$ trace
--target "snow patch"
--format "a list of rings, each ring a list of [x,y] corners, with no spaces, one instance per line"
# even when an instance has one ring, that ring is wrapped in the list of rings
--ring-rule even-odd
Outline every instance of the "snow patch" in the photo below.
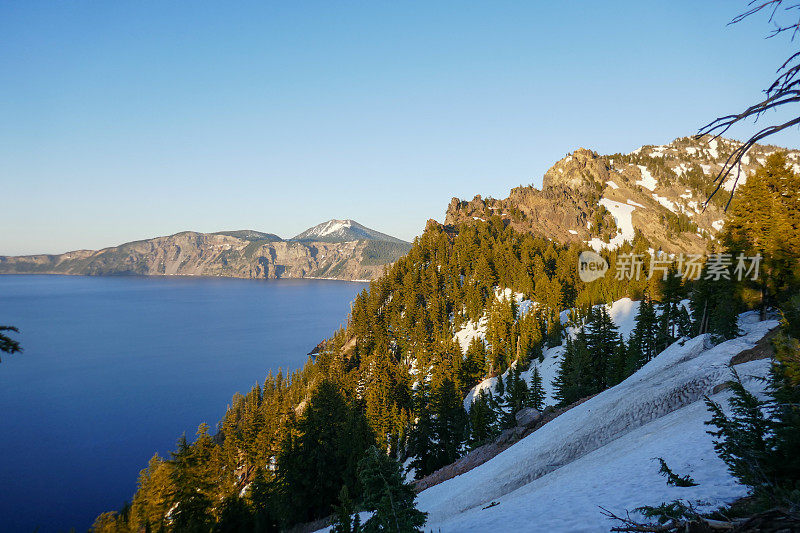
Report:
[[[717,139],[713,139],[708,143],[709,149],[709,153],[713,159],[718,159],[719,155],[717,148],[718,148],[718,143]]]
[[[672,212],[677,214],[677,209],[674,203],[666,198],[653,193],[652,196],[657,202]]]
[[[637,165],[640,170],[642,177],[642,179],[635,182],[636,184],[646,188],[651,191],[654,191],[658,184],[657,180],[655,179],[646,167],[641,165]]]
[[[632,242],[635,235],[632,220],[632,213],[635,207],[631,205],[624,204],[620,202],[610,200],[606,198],[602,198],[599,203],[605,207],[612,215],[618,228],[618,234],[607,243],[598,238],[594,238],[588,241],[588,245],[598,252],[604,248],[611,249],[615,249],[622,245],[625,241]]]

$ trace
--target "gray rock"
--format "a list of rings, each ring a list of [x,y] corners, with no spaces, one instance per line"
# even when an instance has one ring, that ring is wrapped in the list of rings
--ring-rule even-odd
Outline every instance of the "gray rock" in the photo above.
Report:
[[[531,407],[526,407],[517,412],[515,416],[516,420],[517,426],[528,427],[532,426],[542,417],[542,413],[536,409]]]

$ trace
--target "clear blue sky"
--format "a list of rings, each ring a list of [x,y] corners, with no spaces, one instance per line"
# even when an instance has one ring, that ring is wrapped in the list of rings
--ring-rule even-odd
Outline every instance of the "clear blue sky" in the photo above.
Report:
[[[769,27],[763,16],[729,28],[725,24],[746,6],[746,0],[653,2],[310,2],[0,1],[0,255],[102,247],[183,230],[258,229],[288,237],[328,218],[349,218],[407,240],[420,233],[428,217],[442,220],[450,197],[504,196],[518,184],[540,185],[544,171],[567,152],[581,146],[609,154],[688,135],[717,115],[734,111],[758,98],[791,48],[787,38],[764,40]],[[799,147],[800,135],[794,130],[774,142]],[[733,135],[742,138],[752,128],[742,128]]]

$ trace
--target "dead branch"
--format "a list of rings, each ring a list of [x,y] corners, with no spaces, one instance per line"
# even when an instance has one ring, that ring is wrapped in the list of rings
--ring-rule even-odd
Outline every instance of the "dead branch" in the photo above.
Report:
[[[800,52],[795,52],[776,70],[777,77],[764,92],[767,97],[739,113],[720,117],[700,128],[694,139],[710,135],[712,140],[722,136],[733,126],[751,117],[756,121],[766,112],[786,105],[800,103]],[[751,147],[759,141],[790,127],[800,124],[800,116],[780,124],[771,125],[760,130],[732,152],[713,181],[717,185],[704,203],[704,209],[718,192],[735,168],[741,170],[741,161]],[[779,24],[776,20],[779,9],[784,4],[784,0],[752,0],[748,5],[748,9],[730,21],[729,25],[736,24],[753,15],[762,11],[769,11],[769,22],[776,26],[768,38],[788,31],[792,32],[792,41],[800,29],[800,15],[791,22]],[[729,207],[734,195],[740,173],[737,171],[725,209]],[[782,12],[800,11],[800,2],[796,2],[782,8]]]

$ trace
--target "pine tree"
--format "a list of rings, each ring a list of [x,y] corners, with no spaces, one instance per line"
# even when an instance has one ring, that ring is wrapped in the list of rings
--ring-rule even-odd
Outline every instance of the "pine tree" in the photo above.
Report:
[[[218,452],[208,433],[208,424],[202,423],[198,429],[196,442],[192,445],[188,444],[185,435],[179,440],[177,451],[172,454],[172,468],[175,491],[174,499],[175,507],[171,515],[173,527],[178,530],[193,533],[208,533],[213,522],[212,506],[215,484],[214,478],[219,467],[215,460]]]
[[[337,502],[341,487],[346,484],[351,494],[358,494],[356,466],[365,449],[374,442],[374,436],[358,406],[350,406],[334,383],[324,379],[316,388],[296,425],[296,436],[285,443],[278,458],[278,474],[287,525],[316,519],[328,514],[333,504]]]
[[[417,420],[409,431],[406,452],[407,456],[412,458],[409,466],[415,470],[415,478],[419,479],[433,472],[437,467],[436,454],[436,447],[434,431],[434,422],[431,416],[432,410],[429,385],[424,378],[419,382],[414,394],[414,410]]]
[[[529,389],[528,401],[528,405],[540,411],[544,409],[545,395],[541,375],[539,371],[538,364],[533,369],[531,376],[531,381]]]
[[[271,533],[280,530],[279,526],[280,518],[277,513],[281,506],[280,497],[280,491],[275,480],[267,480],[264,470],[259,469],[251,485],[247,495],[253,515],[253,529],[254,533]]]
[[[518,360],[509,370],[505,390],[506,394],[502,399],[503,412],[501,422],[502,428],[511,428],[516,426],[516,414],[527,405],[529,391],[526,383],[521,377],[521,364]]]
[[[736,371],[732,370],[735,380],[730,382],[733,395],[729,401],[732,412],[731,416],[727,415],[719,405],[706,397],[706,403],[713,416],[706,424],[716,426],[716,430],[707,431],[716,438],[713,446],[718,455],[728,466],[730,472],[740,483],[752,487],[763,487],[771,483],[768,473],[764,472],[763,466],[768,455],[769,443],[769,423],[764,411],[764,403],[744,387]]]
[[[712,342],[717,343],[737,337],[739,333],[738,322],[738,307],[736,303],[736,297],[734,283],[730,280],[721,279],[713,281],[712,290],[713,305],[710,308],[707,321],[707,332],[710,334]]]
[[[690,314],[684,305],[680,305],[678,313],[677,326],[678,335],[680,338],[691,337],[693,330],[693,325]]]
[[[656,349],[656,353],[661,352],[678,339],[679,304],[684,294],[684,290],[679,276],[677,274],[673,263],[667,272],[665,277],[659,282],[660,286],[661,301],[659,306],[660,314],[657,322]]]
[[[468,444],[472,449],[494,439],[499,432],[498,419],[498,414],[494,407],[495,402],[491,396],[491,392],[480,391],[471,406],[469,412],[470,430]]]
[[[252,531],[255,526],[252,513],[245,500],[237,495],[233,494],[224,499],[220,507],[219,518],[213,529],[213,533],[237,533],[243,531]]]
[[[496,383],[494,388],[496,394],[499,399],[501,399],[505,396],[506,392],[506,387],[503,378],[503,373],[498,374]]]
[[[748,279],[746,284],[758,289],[761,294],[760,303],[763,318],[766,307],[780,303],[781,295],[792,294],[800,282],[800,267],[797,260],[800,255],[800,203],[797,199],[797,192],[800,188],[800,176],[793,172],[784,154],[776,152],[767,157],[765,164],[749,177],[746,183],[737,189],[726,220],[722,240],[729,251],[736,255],[742,253],[748,256],[761,255],[760,274],[756,280]]]
[[[554,396],[560,406],[568,405],[585,396],[590,394],[587,384],[588,372],[588,357],[584,333],[579,331],[575,338],[567,337],[565,352],[554,380],[553,385],[555,391]]]
[[[605,390],[608,386],[612,368],[612,362],[619,347],[619,335],[617,327],[613,322],[605,306],[600,306],[597,310],[590,314],[589,321],[585,327],[586,345],[589,357],[589,364],[587,369],[590,375],[591,383],[589,387],[589,394],[594,394]]]
[[[132,514],[137,524],[148,524],[156,531],[164,525],[167,512],[172,505],[175,488],[169,462],[164,460],[156,453],[150,460],[146,469],[141,470],[138,481],[138,488],[132,502]]]
[[[468,421],[461,397],[457,391],[454,383],[446,378],[437,388],[435,392],[433,404],[435,415],[433,426],[436,443],[434,456],[435,460],[434,470],[452,463],[460,456],[462,447],[467,437]]]
[[[334,505],[334,512],[331,524],[331,533],[360,533],[361,529],[359,514],[354,514],[354,505],[351,499],[346,485],[341,488],[339,495],[339,505]]]
[[[4,352],[10,354],[18,353],[23,351],[19,342],[11,338],[2,332],[5,331],[17,333],[19,332],[18,328],[11,326],[0,326],[0,352]]]
[[[608,386],[614,386],[621,382],[632,373],[629,362],[630,356],[622,335],[620,335],[609,366],[609,377]]]
[[[464,364],[461,367],[461,379],[462,383],[471,386],[477,383],[483,377],[486,363],[486,352],[483,340],[478,337],[474,337],[471,341],[466,351]]]
[[[657,354],[656,341],[657,318],[652,301],[646,293],[639,304],[639,309],[635,318],[635,324],[634,329],[631,334],[629,349],[630,373],[641,367],[652,359]]]
[[[796,452],[800,443],[800,341],[792,334],[800,331],[800,295],[789,298],[784,308],[784,321],[774,343],[775,354],[768,382],[766,399],[761,399],[746,389],[734,369],[731,385],[732,396],[729,400],[731,414],[727,414],[721,406],[706,397],[706,402],[712,414],[711,420],[705,423],[717,429],[708,432],[715,437],[715,449],[734,477],[741,483],[749,487],[759,508],[764,510],[778,507],[796,509],[800,507],[800,458]]]
[[[363,526],[364,533],[402,533],[421,532],[421,528],[425,523],[427,514],[416,509],[414,501],[416,496],[413,486],[404,482],[400,463],[382,453],[375,447],[370,447],[358,465],[359,477],[363,490],[363,503],[365,510],[373,511],[373,515]]]

